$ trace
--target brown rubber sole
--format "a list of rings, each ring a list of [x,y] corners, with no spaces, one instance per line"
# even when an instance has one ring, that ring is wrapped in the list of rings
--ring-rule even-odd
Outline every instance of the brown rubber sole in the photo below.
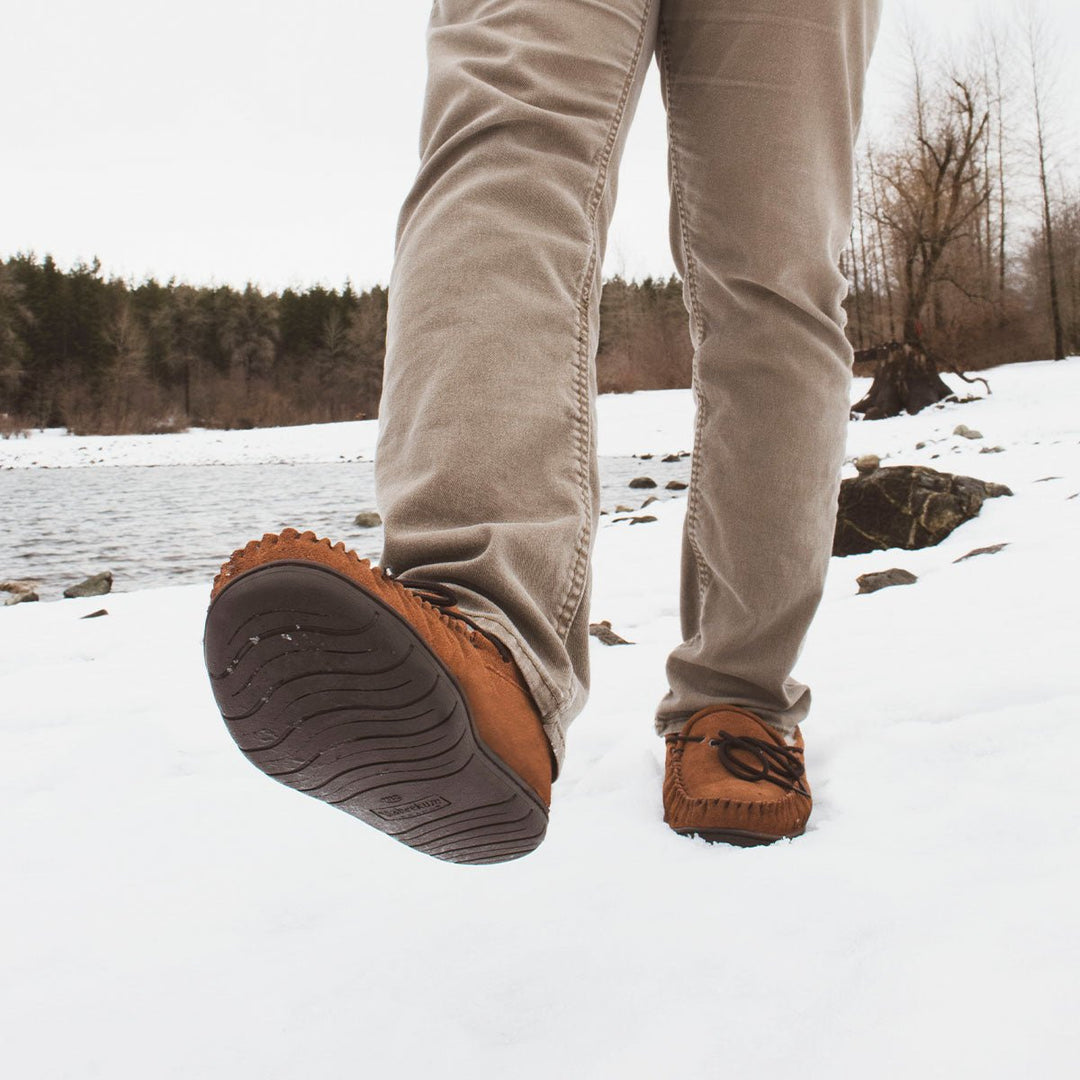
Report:
[[[453,676],[402,616],[345,575],[318,563],[285,560],[264,564],[236,577],[212,600],[205,623],[204,652],[213,692],[229,733],[250,762],[271,778],[349,813],[407,845],[442,860],[464,864],[502,862],[525,855],[542,843],[549,815],[536,793],[478,739],[468,704]]]
[[[780,836],[760,833],[750,831],[729,829],[724,830],[710,829],[681,828],[674,830],[678,835],[684,836],[699,837],[709,842],[718,843],[726,843],[738,846],[759,846],[771,844],[783,839],[791,839],[804,834],[802,832]]]

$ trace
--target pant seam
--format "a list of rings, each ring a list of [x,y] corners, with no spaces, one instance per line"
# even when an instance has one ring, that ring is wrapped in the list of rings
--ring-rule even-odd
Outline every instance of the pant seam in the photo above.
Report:
[[[660,61],[667,90],[668,153],[673,202],[678,220],[686,273],[687,292],[690,300],[690,319],[694,348],[692,364],[692,393],[696,408],[695,429],[692,451],[690,486],[688,494],[686,517],[687,540],[694,557],[700,610],[703,605],[708,576],[706,563],[697,538],[698,517],[700,505],[700,469],[702,438],[707,411],[700,381],[699,353],[704,335],[697,281],[697,265],[692,250],[679,159],[675,112],[676,96],[672,79],[667,29],[661,17],[658,28]]]
[[[636,44],[600,156],[596,176],[586,204],[586,212],[591,235],[582,284],[578,299],[577,347],[575,351],[573,386],[577,407],[573,419],[573,433],[577,466],[577,481],[583,513],[583,525],[575,545],[572,568],[566,594],[560,606],[556,620],[556,633],[565,641],[583,595],[587,576],[587,561],[592,538],[592,496],[589,472],[591,437],[591,419],[589,413],[589,311],[599,246],[597,218],[606,185],[610,160],[620,129],[643,49],[652,4],[650,0],[643,7]]]

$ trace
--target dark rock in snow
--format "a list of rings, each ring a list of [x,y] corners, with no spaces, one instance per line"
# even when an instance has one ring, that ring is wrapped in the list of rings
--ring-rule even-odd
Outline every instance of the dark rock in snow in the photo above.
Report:
[[[99,609],[80,617],[83,619],[90,619],[109,615],[107,609]]]
[[[939,472],[922,466],[881,467],[871,473],[843,480],[840,488],[838,511],[832,555],[841,556],[891,548],[917,549],[936,545],[962,523],[978,515],[984,501],[988,498],[1013,494],[1008,487],[968,477]]]
[[[866,454],[856,458],[854,464],[859,475],[867,475],[873,472],[880,467],[880,457],[875,454]]]
[[[634,478],[630,480],[628,486],[632,489],[649,489],[657,487],[657,483],[650,477],[643,476]]]
[[[917,576],[901,568],[892,568],[885,571],[862,574],[857,577],[858,590],[860,594],[871,593],[887,587],[912,584],[918,581]]]
[[[669,453],[660,460],[665,463],[675,463],[681,461],[680,455],[676,453]]]
[[[625,645],[634,643],[623,638],[611,630],[611,622],[607,620],[603,620],[597,623],[591,623],[589,626],[589,634],[597,638],[605,645]]]
[[[682,481],[673,479],[667,482],[665,486],[667,490],[679,491],[687,489],[688,485],[687,483]]]
[[[106,570],[88,577],[83,581],[76,585],[66,588],[63,593],[65,598],[74,598],[95,596],[108,594],[111,590],[113,582],[113,576],[111,572]]]
[[[658,520],[654,515],[639,515],[630,518],[628,523],[632,524],[647,523],[654,522]]]
[[[380,526],[382,522],[381,516],[375,511],[361,511],[356,516],[354,520],[354,526],[362,528],[374,528]]]
[[[39,601],[39,596],[36,590],[36,582],[27,579],[25,580],[12,580],[0,581],[0,591],[11,594],[4,602],[4,606],[10,606],[20,603]]]
[[[28,591],[17,592],[10,595],[4,602],[4,606],[12,606],[20,603],[39,602],[40,598],[37,592],[33,590],[26,590]]]
[[[615,508],[615,513],[632,513],[634,508],[623,504],[618,504]]]
[[[654,503],[660,501],[658,497],[653,494],[645,499],[641,505],[641,509],[643,509]]]
[[[987,554],[991,554],[999,552],[1008,546],[1008,542],[1004,542],[977,548],[954,560],[955,564],[973,557]]]

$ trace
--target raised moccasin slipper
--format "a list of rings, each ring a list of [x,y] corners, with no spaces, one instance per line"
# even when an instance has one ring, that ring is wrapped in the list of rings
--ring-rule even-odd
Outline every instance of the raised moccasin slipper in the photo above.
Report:
[[[453,593],[438,584],[400,581],[338,544],[287,528],[278,536],[269,534],[234,553],[215,581],[205,627],[204,653],[214,695],[231,736],[255,767],[279,782],[342,809],[416,850],[456,863],[494,863],[524,855],[540,845],[547,828],[553,758],[536,707],[506,647],[455,609]]]
[[[803,834],[813,805],[805,774],[802,736],[797,730],[791,745],[780,733],[747,710],[734,706],[711,706],[693,715],[678,734],[668,734],[663,796],[665,821],[678,833],[744,846],[766,844]]]

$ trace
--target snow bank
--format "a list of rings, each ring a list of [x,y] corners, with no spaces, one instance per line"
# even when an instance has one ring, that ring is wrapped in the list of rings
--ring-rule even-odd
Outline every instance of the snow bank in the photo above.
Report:
[[[996,499],[937,548],[833,559],[825,600],[798,672],[816,689],[806,733],[816,808],[806,837],[748,851],[675,837],[660,820],[661,744],[651,732],[652,710],[663,688],[663,659],[677,637],[676,586],[681,505],[654,505],[658,523],[634,526],[605,519],[598,540],[593,618],[607,618],[633,646],[592,645],[594,698],[573,729],[547,841],[532,857],[497,868],[456,868],[423,858],[337,812],[267,781],[237,754],[216,714],[199,657],[205,588],[181,587],[0,611],[0,694],[6,759],[0,820],[5,979],[0,984],[0,1035],[11,1074],[20,1077],[291,1078],[325,1073],[406,1078],[917,1077],[1067,1075],[1076,1010],[1078,826],[1072,759],[1080,700],[1076,679],[1076,554],[1080,525],[1080,360],[991,372],[992,398],[852,429],[852,454],[870,451],[1010,483],[1016,496]],[[918,584],[857,597],[856,574],[896,565],[919,574]],[[650,401],[653,444],[641,416],[635,450],[685,448],[689,428],[667,430]],[[1008,541],[1001,553],[953,562],[972,548]],[[984,431],[982,441],[948,435],[958,422]],[[79,619],[103,605],[108,617]]]
[[[377,434],[377,421],[368,420],[300,426],[241,430],[194,429],[181,433],[150,435],[102,436],[73,436],[63,428],[31,432],[27,437],[0,440],[0,469],[43,467],[134,466],[332,463],[373,459]],[[689,390],[639,392],[631,395],[603,395],[598,403],[601,454],[625,457],[636,452],[661,452],[689,448],[687,433],[692,407]]]
[[[325,463],[373,459],[377,435],[377,420],[233,431],[194,429],[182,433],[138,436],[70,436],[63,428],[34,431],[24,438],[0,440],[0,468]],[[693,406],[690,390],[640,391],[632,394],[606,394],[597,399],[599,453],[603,456],[628,456],[637,453],[662,454],[690,449]],[[985,372],[995,393],[979,403],[947,408],[946,412],[930,414],[935,422],[915,428],[934,439],[944,437],[956,425],[947,423],[952,408],[963,408],[964,422],[972,426],[985,416],[1001,422],[993,427],[998,440],[1030,439],[1041,430],[1043,402],[1024,397],[1024,388],[1052,376],[1057,397],[1080,401],[1080,363],[1075,358],[1055,365],[1053,362],[1010,365]],[[854,455],[868,444],[884,457],[889,453],[906,452],[905,463],[915,463],[906,418],[853,424],[850,447]],[[982,385],[968,386],[953,376],[945,376],[962,396],[968,392],[985,394]],[[854,380],[852,402],[862,398],[871,380],[862,378]],[[917,461],[927,460],[936,448],[929,449]]]
[[[372,460],[378,422],[373,420],[245,430],[192,429],[186,432],[149,435],[75,436],[60,428],[32,432],[26,437],[0,441],[0,469],[36,467],[61,468],[96,466],[138,466],[305,463]]]

